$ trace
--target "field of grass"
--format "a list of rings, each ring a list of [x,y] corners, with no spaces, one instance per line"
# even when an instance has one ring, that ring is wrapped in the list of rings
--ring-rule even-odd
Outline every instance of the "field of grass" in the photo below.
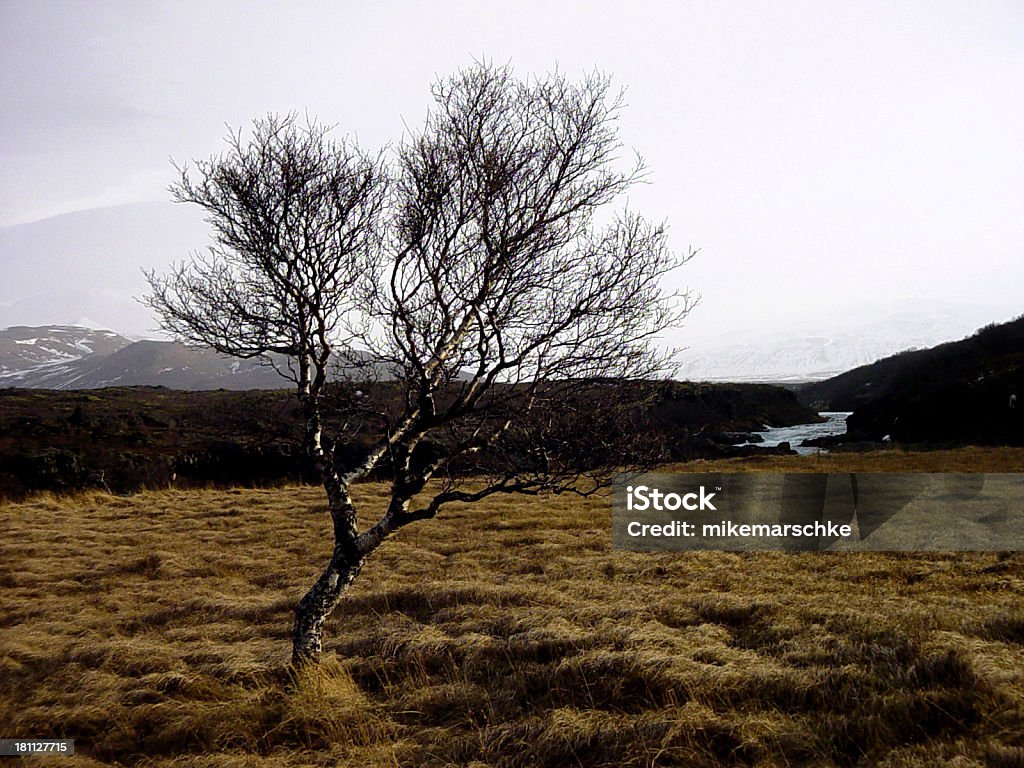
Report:
[[[610,551],[610,505],[606,498],[500,498],[448,509],[438,520],[409,527],[373,555],[328,627],[323,667],[291,679],[287,671],[291,607],[318,574],[331,549],[322,492],[312,487],[154,491],[126,497],[94,493],[64,498],[46,495],[0,506],[3,536],[0,546],[0,737],[76,738],[76,757],[24,759],[24,765],[271,766],[920,766],[1024,766],[1024,554],[641,554]],[[874,454],[689,464],[687,470],[1021,471],[1022,450],[968,449],[951,454]],[[368,517],[383,508],[386,487],[367,483],[356,494]]]
[[[671,466],[663,471],[698,472],[860,472],[997,473],[1024,472],[1024,447],[973,446],[964,448],[923,451],[910,451],[897,448],[863,452],[824,452],[804,457],[788,455],[770,455],[718,460],[699,460]]]

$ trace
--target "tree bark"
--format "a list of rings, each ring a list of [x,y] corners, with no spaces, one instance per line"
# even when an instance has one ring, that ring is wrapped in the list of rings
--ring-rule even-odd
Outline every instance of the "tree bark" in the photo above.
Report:
[[[410,496],[394,493],[387,512],[375,526],[361,536],[356,533],[354,508],[345,485],[339,483],[332,486],[334,493],[329,490],[334,527],[335,547],[329,564],[317,581],[296,607],[292,635],[293,641],[292,664],[298,666],[317,662],[321,659],[323,626],[344,593],[357,577],[366,558],[386,538],[399,527],[414,518],[405,518]],[[423,486],[425,480],[414,486],[414,492]]]
[[[325,382],[324,360],[316,364],[316,378],[310,379],[310,358],[304,357],[300,362],[299,394],[305,411],[307,450],[320,475],[327,497],[333,525],[334,549],[326,569],[296,607],[292,633],[293,646],[292,663],[296,666],[318,662],[322,654],[323,626],[344,593],[358,575],[364,560],[364,555],[357,543],[356,513],[346,483],[342,482],[334,466],[333,447],[325,451],[321,438],[323,428],[319,405],[319,394]]]
[[[322,651],[322,638],[323,626],[345,591],[355,579],[362,567],[366,555],[358,543],[355,510],[346,486],[341,483],[332,467],[322,468],[324,484],[328,494],[330,511],[333,522],[334,546],[331,558],[325,570],[296,607],[292,632],[293,642],[292,662],[296,665],[319,662]]]
[[[355,552],[353,547],[336,546],[333,555],[326,569],[296,607],[292,635],[293,644],[292,663],[296,666],[319,662],[322,654],[323,625],[338,603],[342,595],[358,575],[363,563],[363,558]]]

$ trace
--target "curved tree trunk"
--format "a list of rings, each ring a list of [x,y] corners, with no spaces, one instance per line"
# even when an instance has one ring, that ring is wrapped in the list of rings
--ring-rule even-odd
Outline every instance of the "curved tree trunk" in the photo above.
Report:
[[[317,581],[296,606],[292,635],[293,642],[292,663],[296,666],[318,662],[321,658],[323,626],[342,596],[358,575],[367,556],[400,525],[417,518],[408,515],[399,522],[399,516],[407,510],[408,498],[403,494],[393,495],[388,511],[374,527],[361,536],[356,533],[354,508],[345,486],[339,484],[328,486],[333,489],[331,511],[334,522],[335,545],[330,562]],[[415,491],[422,487],[421,483],[410,487]]]
[[[424,487],[429,474],[425,473],[411,481],[404,477],[401,483],[396,479],[392,486],[392,498],[386,514],[372,529],[362,536],[358,534],[356,512],[348,489],[352,479],[365,476],[385,453],[384,447],[369,454],[361,465],[344,476],[340,476],[334,464],[333,442],[325,449],[322,439],[323,424],[319,404],[319,395],[325,383],[326,356],[315,363],[316,377],[310,378],[312,362],[307,356],[300,361],[299,395],[305,414],[307,451],[319,473],[326,493],[333,526],[334,547],[330,562],[316,582],[297,605],[292,630],[292,663],[296,666],[318,662],[322,654],[323,626],[344,593],[356,578],[367,555],[398,527],[414,518],[403,519],[409,500]],[[386,446],[405,459],[403,466],[407,469],[413,446]]]
[[[323,625],[338,603],[342,595],[358,575],[365,558],[364,551],[359,547],[356,525],[356,514],[347,487],[340,482],[332,467],[322,468],[325,488],[328,492],[330,513],[333,521],[334,549],[327,567],[296,607],[292,633],[293,645],[292,662],[296,665],[319,662],[321,656]]]
[[[322,652],[322,637],[324,624],[336,606],[341,596],[354,580],[362,567],[364,557],[357,544],[356,514],[348,490],[348,484],[342,482],[334,466],[333,448],[325,450],[321,439],[323,427],[319,404],[319,395],[326,380],[325,372],[326,356],[315,363],[316,375],[311,379],[312,359],[304,356],[300,361],[299,396],[303,406],[306,424],[306,449],[320,475],[327,497],[334,530],[334,549],[328,566],[296,607],[292,633],[292,662],[295,666],[319,662]]]
[[[323,625],[336,606],[341,596],[358,575],[363,563],[363,558],[338,545],[326,569],[296,607],[292,633],[293,648],[292,653],[292,662],[295,666],[319,662],[322,652]]]

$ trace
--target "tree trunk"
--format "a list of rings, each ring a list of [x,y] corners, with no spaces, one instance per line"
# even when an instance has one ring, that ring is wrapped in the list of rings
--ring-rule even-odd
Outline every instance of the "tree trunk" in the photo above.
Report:
[[[361,536],[356,533],[354,508],[346,488],[340,484],[326,484],[332,497],[332,517],[334,521],[335,548],[327,568],[296,608],[292,632],[293,640],[292,664],[296,666],[318,662],[321,656],[323,626],[344,593],[356,578],[366,558],[386,538],[399,527],[415,518],[400,519],[407,509],[410,494],[393,493],[387,513],[375,526]],[[407,487],[414,493],[423,487],[425,481]]]
[[[366,555],[358,547],[355,510],[346,487],[340,483],[332,467],[323,468],[324,484],[328,494],[334,535],[334,549],[326,569],[296,607],[292,632],[293,644],[292,663],[297,666],[319,662],[322,651],[322,637],[324,624],[337,605],[342,595],[353,582],[361,569]]]
[[[333,448],[325,451],[322,441],[322,422],[319,404],[319,394],[325,382],[326,356],[316,363],[316,376],[310,379],[312,361],[307,355],[300,359],[299,397],[303,405],[306,423],[306,445],[308,453],[319,473],[326,493],[334,530],[334,551],[326,569],[296,607],[292,633],[293,646],[292,663],[296,666],[319,662],[322,652],[323,625],[338,603],[341,596],[354,580],[362,567],[364,556],[357,544],[356,514],[346,484],[342,483],[334,467]]]
[[[321,658],[323,626],[344,593],[358,575],[363,563],[363,558],[353,553],[350,547],[336,546],[333,556],[325,571],[296,607],[292,633],[293,646],[292,663],[296,666],[318,662]]]

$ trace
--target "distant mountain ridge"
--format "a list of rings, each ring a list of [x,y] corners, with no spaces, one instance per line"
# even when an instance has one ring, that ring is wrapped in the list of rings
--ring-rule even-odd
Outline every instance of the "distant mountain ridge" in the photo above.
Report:
[[[189,347],[174,342],[146,340],[134,342],[113,332],[73,326],[17,326],[0,331],[0,388],[89,389],[112,386],[164,386],[171,389],[194,390],[230,389],[237,390],[290,388],[292,383],[276,373],[273,367],[254,361],[234,359],[205,349]]]
[[[73,362],[85,357],[109,355],[130,344],[131,340],[112,331],[65,325],[35,327],[15,326],[0,330],[0,376],[15,374],[25,374],[42,366]]]
[[[902,341],[889,343],[855,334],[844,334],[835,336],[818,335],[802,337],[794,336],[741,344],[729,344],[720,348],[690,353],[679,370],[682,379],[718,382],[755,382],[778,383],[816,381],[830,378],[852,368],[872,362],[882,357],[908,348]]]

